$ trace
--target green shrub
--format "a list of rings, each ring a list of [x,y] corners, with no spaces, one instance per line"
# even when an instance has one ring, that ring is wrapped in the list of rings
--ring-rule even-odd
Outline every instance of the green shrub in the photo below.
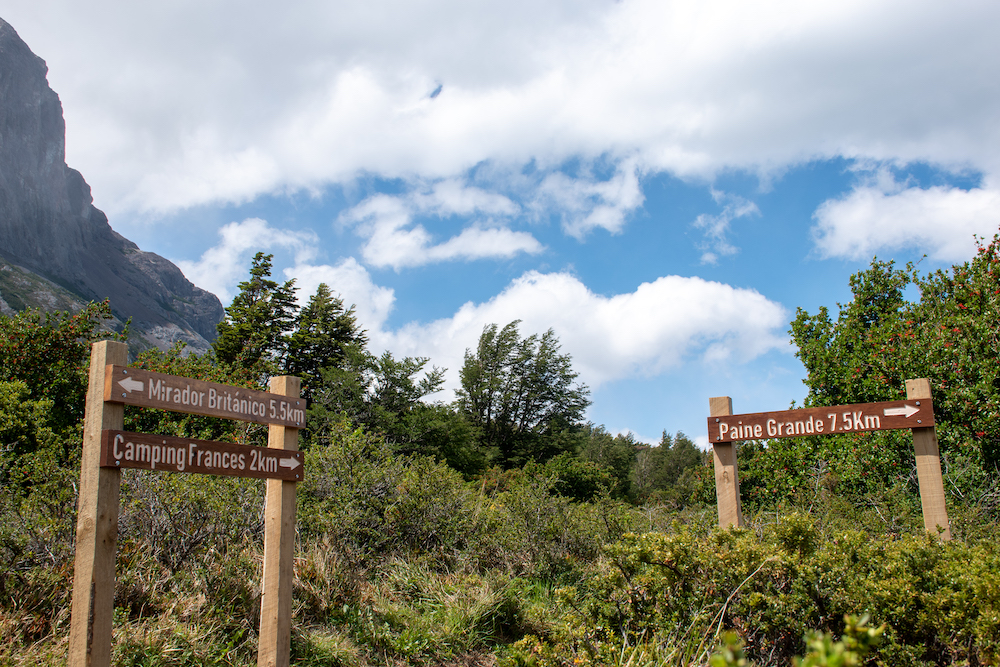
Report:
[[[306,452],[306,474],[299,493],[300,528],[304,535],[321,539],[354,566],[366,566],[371,559],[383,559],[421,551],[444,565],[453,563],[465,546],[471,527],[471,498],[459,473],[428,457],[395,455],[384,441],[356,429],[344,418],[332,425],[324,440],[315,444]]]
[[[807,515],[786,516],[758,536],[747,530],[714,531],[701,536],[678,524],[672,532],[630,535],[609,548],[588,577],[563,590],[570,612],[556,625],[555,635],[543,642],[553,664],[570,664],[585,653],[592,661],[642,645],[663,655],[669,648],[691,657],[723,628],[735,631],[744,643],[747,657],[758,665],[782,665],[807,650],[802,638],[815,631],[843,634],[845,615],[862,612],[885,627],[884,643],[872,653],[882,665],[986,663],[996,659],[1000,643],[1000,552],[993,539],[973,543],[943,542],[929,535],[871,536],[856,531],[822,535]]]

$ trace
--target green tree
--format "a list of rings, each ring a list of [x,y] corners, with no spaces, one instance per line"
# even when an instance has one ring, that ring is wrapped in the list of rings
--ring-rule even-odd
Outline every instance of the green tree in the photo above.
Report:
[[[961,495],[975,495],[978,491],[961,486],[974,478],[983,483],[1000,467],[1000,366],[996,362],[1000,332],[1000,235],[989,242],[979,238],[973,259],[921,276],[912,265],[901,271],[891,262],[873,261],[868,269],[851,277],[852,301],[841,305],[835,322],[824,308],[815,316],[800,309],[791,327],[792,338],[807,372],[807,405],[831,405],[901,399],[905,397],[905,379],[929,377],[934,393],[935,418],[942,454],[959,468],[971,471],[966,481],[951,479],[949,487]],[[796,449],[797,466],[831,465],[829,476],[860,490],[905,481],[912,466],[912,446],[907,437],[892,433],[876,436],[830,438],[804,448],[798,445],[770,443],[767,449]],[[919,299],[908,302],[905,291],[911,284]]]
[[[226,310],[226,317],[217,326],[218,335],[213,345],[218,360],[229,365],[236,364],[257,369],[262,376],[270,375],[279,367],[287,352],[288,340],[286,334],[293,330],[298,309],[295,300],[293,279],[280,284],[270,279],[273,255],[257,252],[252,261],[249,280],[239,283],[240,291]]]
[[[312,392],[310,419],[331,420],[345,414],[354,424],[363,426],[370,432],[380,434],[399,451],[435,455],[434,447],[424,441],[431,431],[436,431],[438,440],[443,436],[440,409],[428,414],[429,407],[422,399],[439,391],[443,381],[444,370],[436,367],[425,371],[429,359],[421,357],[405,357],[397,360],[388,350],[378,357],[355,347],[348,350],[340,365],[330,364],[320,369],[320,380]],[[452,424],[443,431],[457,433],[461,425]]]
[[[987,470],[994,471],[1000,466],[1000,365],[996,362],[1000,349],[1000,234],[987,243],[977,238],[977,252],[971,261],[956,264],[948,270],[938,270],[916,280],[921,296],[919,302],[909,306],[895,345],[907,353],[907,377],[928,377],[934,390],[935,416],[943,449],[959,454],[978,456]]]
[[[631,470],[631,495],[638,501],[666,501],[682,506],[688,503],[697,481],[691,475],[704,461],[705,455],[684,433],[680,432],[673,436],[664,430],[659,444],[652,447],[644,447],[638,452]]]
[[[87,379],[87,363],[92,342],[107,338],[126,340],[128,331],[118,334],[105,329],[105,323],[112,318],[109,301],[91,303],[78,313],[59,312],[44,314],[37,310],[28,309],[10,317],[0,316],[0,381],[23,381],[27,387],[29,397],[33,400],[47,399],[52,402],[47,421],[52,428],[63,429],[74,426],[83,418]]]
[[[806,368],[808,393],[805,402],[806,406],[819,406],[894,400],[901,397],[907,368],[905,351],[900,349],[899,340],[906,322],[908,305],[904,297],[904,289],[912,280],[912,267],[907,271],[896,269],[893,262],[884,262],[874,259],[869,269],[851,276],[850,285],[853,297],[849,304],[838,304],[839,312],[836,322],[832,320],[827,309],[822,306],[817,315],[811,315],[799,307],[791,326],[792,339],[798,348],[796,354]]]
[[[560,353],[560,343],[551,328],[543,336],[532,335],[522,339],[518,331],[519,321],[514,321],[499,329],[495,323],[484,327],[475,354],[467,349],[461,375],[461,388],[457,393],[457,405],[479,430],[481,447],[493,458],[507,467],[523,465],[528,460],[544,461],[573,443],[558,440],[559,433],[579,426],[589,402],[589,388],[575,383],[578,374],[572,370],[570,355]]]
[[[582,428],[580,435],[582,443],[579,449],[579,457],[597,464],[611,473],[615,481],[610,490],[611,496],[624,497],[629,494],[631,472],[636,460],[640,444],[630,432],[613,436],[602,426],[587,425]]]
[[[342,298],[333,296],[327,285],[321,283],[305,307],[301,309],[295,322],[294,330],[288,339],[285,373],[302,378],[302,396],[311,400],[315,391],[323,382],[322,371],[333,368],[347,370],[358,365],[356,361],[367,345],[367,334],[359,328],[353,306],[345,309]]]

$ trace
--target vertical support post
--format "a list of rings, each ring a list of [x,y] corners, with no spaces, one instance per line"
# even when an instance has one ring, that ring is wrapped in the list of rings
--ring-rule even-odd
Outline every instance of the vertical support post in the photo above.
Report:
[[[946,508],[936,428],[932,426],[912,429],[912,433],[925,530],[931,534],[938,535],[938,526],[944,529],[940,534],[941,539],[946,541],[951,540],[950,526]],[[928,379],[906,379],[907,400],[932,399],[932,390]]]
[[[296,482],[268,478],[266,490],[264,553],[258,667],[288,667],[290,658],[293,571],[296,507]],[[291,451],[298,449],[298,429],[272,424],[269,428],[268,447]],[[291,375],[272,378],[269,391],[295,399],[300,396],[300,379]]]
[[[124,342],[102,341],[92,344],[86,400],[78,506],[78,513],[68,661],[69,667],[109,667],[111,663],[112,622],[115,590],[116,547],[120,497],[120,470],[101,467],[99,463],[102,429],[123,429],[124,404],[104,403],[105,385],[114,379],[107,376],[109,364],[126,365],[128,361],[128,349]]]
[[[719,522],[719,526],[724,528],[730,526],[743,527],[745,523],[742,512],[737,465],[735,442],[713,442],[713,453]],[[710,401],[710,413],[712,417],[733,415],[731,397],[712,397]]]

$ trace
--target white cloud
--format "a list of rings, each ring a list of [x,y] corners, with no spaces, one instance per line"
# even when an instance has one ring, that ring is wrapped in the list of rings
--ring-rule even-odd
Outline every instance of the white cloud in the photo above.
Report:
[[[395,329],[387,324],[395,302],[394,290],[376,284],[366,269],[351,256],[334,265],[315,265],[312,251],[313,236],[271,228],[264,220],[250,219],[223,227],[219,245],[207,251],[198,262],[183,263],[183,270],[204,284],[211,284],[227,299],[245,274],[249,250],[283,248],[295,252],[294,265],[284,270],[285,279],[296,279],[299,303],[304,304],[322,281],[356,309],[360,325],[368,331],[372,351],[392,350],[396,356],[427,356],[437,365],[448,368],[446,389],[456,389],[465,348],[474,348],[485,325],[492,323],[505,324],[519,318],[523,336],[553,328],[583,381],[594,388],[611,381],[633,377],[654,377],[691,361],[705,368],[739,366],[772,350],[789,348],[784,331],[789,316],[783,307],[751,289],[740,289],[694,277],[668,276],[638,286],[633,292],[608,296],[593,293],[580,279],[567,273],[528,272],[510,283],[502,292],[484,303],[464,303],[452,316],[427,323],[414,322]],[[385,213],[399,202],[371,200],[368,205]],[[467,230],[448,243],[458,244],[480,232]],[[482,242],[472,239],[472,247]]]
[[[510,217],[520,212],[519,206],[506,196],[486,191],[474,186],[467,186],[457,179],[448,179],[434,183],[428,192],[417,189],[409,196],[416,210],[444,217],[455,215],[492,215]]]
[[[413,224],[414,215],[428,213],[441,218],[457,215],[493,214],[503,216],[512,215],[520,209],[510,199],[472,187],[465,187],[452,181],[437,184],[427,192],[416,190],[405,196],[375,195],[341,214],[340,221],[354,226],[358,234],[367,240],[362,249],[362,255],[368,264],[378,267],[391,267],[397,270],[441,261],[512,257],[520,253],[538,254],[544,247],[529,233],[512,230],[491,220],[478,221],[444,242],[435,243],[431,234],[422,224]]]
[[[634,292],[607,297],[593,293],[578,279],[570,274],[529,272],[511,283],[503,292],[483,304],[466,303],[451,317],[426,324],[412,323],[392,332],[386,332],[380,343],[398,355],[428,356],[438,365],[448,367],[448,388],[455,388],[465,348],[474,348],[485,324],[504,324],[520,318],[522,335],[554,329],[583,381],[593,388],[611,380],[639,376],[652,377],[691,360],[709,364],[740,365],[770,350],[787,348],[787,338],[783,332],[789,318],[785,309],[757,292],[695,278],[668,276],[640,285]]]
[[[546,173],[572,159],[707,178],[727,168],[775,172],[810,159],[841,156],[971,167],[990,174],[1000,173],[1000,87],[986,84],[1000,78],[1000,4],[986,0],[943,3],[926,0],[842,0],[838,2],[641,0],[543,3],[514,0],[479,3],[378,1],[346,4],[307,0],[278,8],[223,0],[192,12],[187,3],[72,2],[68,0],[9,0],[3,14],[48,64],[50,80],[62,97],[67,117],[69,163],[88,176],[98,205],[110,212],[174,210],[203,203],[244,201],[260,194],[348,182],[362,174],[429,181],[456,178],[486,161],[517,175],[527,166]],[[630,177],[622,176],[619,193],[598,193],[598,206],[566,221],[569,233],[581,235],[595,226],[615,231],[636,197]],[[557,180],[548,184],[558,192],[574,188]]]
[[[286,279],[296,279],[297,294],[300,305],[304,305],[320,284],[325,283],[332,291],[343,299],[346,306],[354,305],[359,325],[373,334],[376,339],[392,309],[395,299],[393,289],[376,285],[367,271],[353,258],[346,258],[335,266],[300,264],[284,269]]]
[[[868,259],[877,253],[907,248],[923,251],[935,260],[955,262],[967,259],[975,253],[974,235],[991,238],[1000,226],[1000,191],[989,188],[962,189],[938,186],[923,189],[898,183],[883,173],[877,183],[858,186],[843,198],[824,201],[813,215],[816,222],[813,231],[816,249],[822,257],[838,257],[852,259]]]
[[[219,229],[220,243],[204,252],[198,261],[179,260],[175,262],[189,280],[199,286],[217,295],[227,305],[234,295],[237,284],[246,277],[252,251],[266,251],[281,248],[293,252],[296,263],[307,262],[314,258],[318,239],[313,232],[282,230],[270,227],[266,221],[258,218],[249,218],[241,222],[232,222]]]
[[[532,206],[536,215],[557,212],[563,217],[563,229],[574,238],[581,239],[594,228],[602,228],[613,233],[620,232],[625,222],[626,215],[642,205],[644,198],[640,187],[635,160],[626,160],[619,164],[614,175],[604,182],[587,176],[574,178],[557,171],[546,176],[539,186]]]
[[[701,259],[702,263],[711,264],[716,264],[720,256],[729,256],[738,253],[739,249],[728,241],[728,236],[731,222],[735,219],[752,215],[759,215],[760,211],[755,203],[738,196],[712,189],[712,195],[717,203],[724,203],[723,211],[717,215],[702,214],[697,217],[694,223],[695,227],[705,230],[706,241],[702,246],[703,253]]]

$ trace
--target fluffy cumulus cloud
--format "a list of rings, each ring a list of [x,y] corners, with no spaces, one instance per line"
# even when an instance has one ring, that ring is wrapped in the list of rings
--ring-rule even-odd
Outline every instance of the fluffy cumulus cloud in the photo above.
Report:
[[[546,175],[537,188],[531,206],[537,216],[545,215],[555,211],[561,216],[563,229],[572,236],[581,239],[594,228],[602,228],[613,233],[621,232],[627,215],[643,204],[644,198],[640,187],[638,170],[635,160],[624,160],[618,167],[615,174],[607,180],[600,180],[589,176],[571,177],[559,171]]]
[[[625,213],[638,203],[634,169],[704,177],[732,168],[774,173],[806,160],[836,156],[965,165],[993,174],[998,171],[1000,87],[985,84],[1000,75],[1000,3],[985,1],[844,0],[823,3],[661,0],[465,3],[442,0],[417,4],[388,0],[349,4],[308,0],[279,8],[225,0],[193,10],[187,3],[79,3],[68,0],[10,0],[3,14],[50,64],[50,81],[63,97],[69,126],[68,159],[92,181],[98,205],[111,210],[168,211],[201,203],[245,201],[265,192],[319,188],[366,174],[405,179],[450,179],[486,162],[517,175],[527,166],[551,175],[537,196],[585,202],[566,216],[567,231],[578,236],[595,227],[619,230]],[[571,160],[620,166],[620,177],[600,185],[583,175],[576,184],[557,167]]]
[[[272,228],[264,219],[250,218],[240,222],[232,222],[219,229],[220,242],[203,253],[197,261],[175,261],[189,280],[200,287],[216,294],[225,304],[234,297],[238,281],[245,279],[250,257],[259,250],[283,249],[292,252],[296,264],[307,263],[316,256],[317,235],[309,231],[296,231]]]
[[[789,316],[783,307],[756,292],[698,278],[667,276],[639,286],[634,292],[609,296],[597,295],[576,277],[566,273],[528,272],[486,303],[466,303],[451,317],[426,324],[410,324],[394,332],[381,332],[378,342],[400,354],[427,356],[448,369],[448,387],[455,388],[465,348],[474,349],[484,326],[493,323],[503,324],[520,319],[522,335],[554,329],[566,352],[570,353],[582,380],[594,388],[611,380],[639,376],[653,376],[691,360],[714,364],[743,363],[774,349],[788,349],[783,331]]]
[[[897,182],[891,175],[883,173],[875,182],[858,186],[843,197],[824,202],[813,215],[816,223],[813,229],[816,249],[821,256],[854,259],[869,259],[874,255],[904,248],[917,248],[923,250],[933,259],[945,262],[958,262],[969,258],[975,253],[974,236],[992,238],[1000,225],[1000,191],[986,187],[966,190],[954,187],[936,186],[924,189]]]
[[[537,254],[544,248],[530,233],[511,230],[493,217],[506,217],[518,212],[520,208],[508,198],[473,187],[465,187],[452,180],[436,184],[428,191],[415,190],[407,196],[377,195],[368,198],[339,215],[341,223],[353,226],[359,235],[366,239],[361,251],[368,265],[397,269],[456,259],[508,258],[521,253]],[[457,235],[438,243],[423,225],[414,223],[415,215],[429,215],[444,219],[454,215],[482,217]]]

